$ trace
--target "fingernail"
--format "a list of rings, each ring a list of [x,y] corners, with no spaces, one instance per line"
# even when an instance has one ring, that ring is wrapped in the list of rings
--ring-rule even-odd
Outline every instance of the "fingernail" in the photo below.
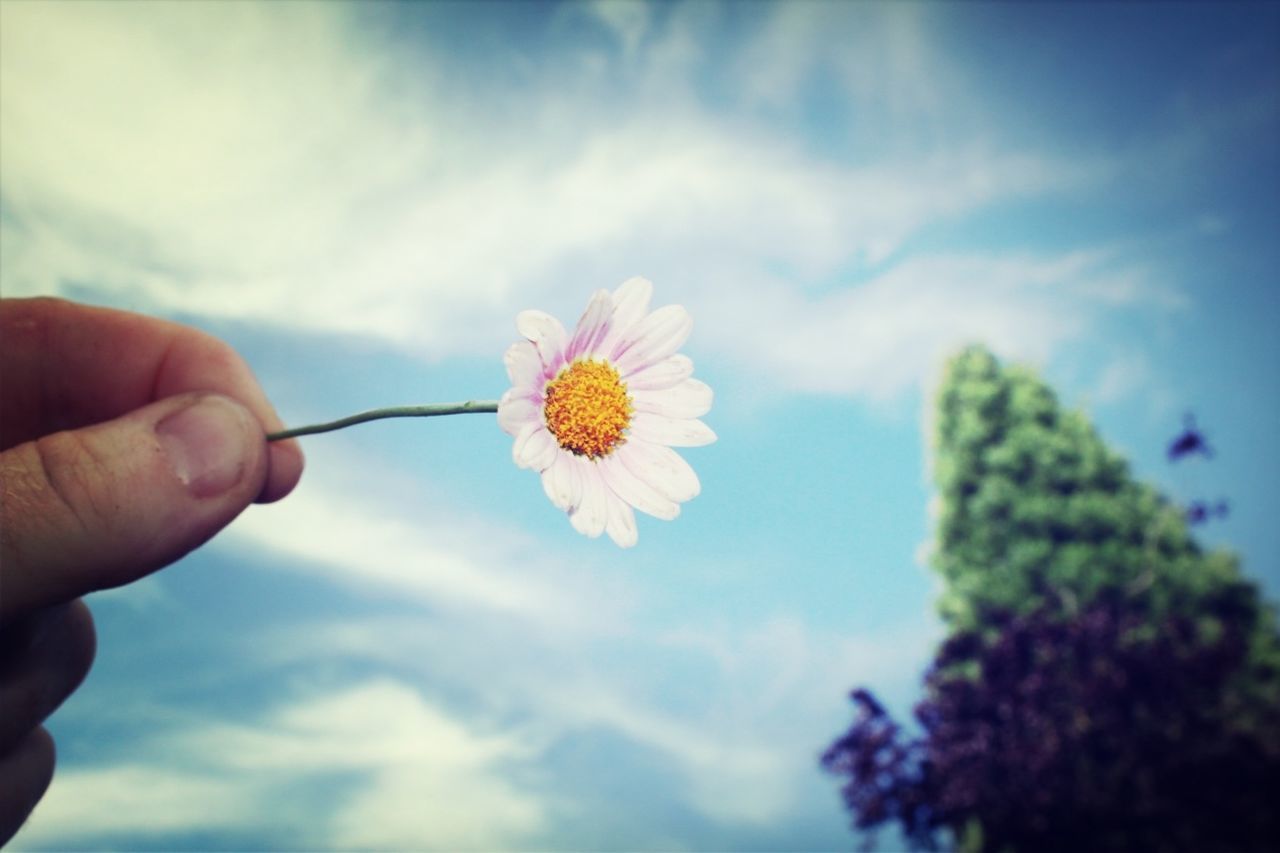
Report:
[[[252,434],[247,414],[244,409],[224,398],[208,395],[198,399],[191,405],[167,417],[156,425],[156,434],[175,474],[195,498],[207,498],[219,495],[234,487],[242,478],[251,452],[249,441]]]

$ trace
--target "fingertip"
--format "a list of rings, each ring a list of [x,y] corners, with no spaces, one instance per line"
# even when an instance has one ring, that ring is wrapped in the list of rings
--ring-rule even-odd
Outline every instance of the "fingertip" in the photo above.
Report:
[[[7,658],[0,681],[0,754],[7,755],[19,751],[33,730],[52,715],[82,684],[91,668],[96,650],[96,635],[91,614],[84,602],[77,599],[68,603],[49,607],[13,621],[4,641]]]
[[[269,470],[262,490],[254,502],[264,504],[277,501],[288,495],[296,486],[300,480],[305,466],[305,457],[300,445],[295,438],[271,443],[268,456]]]
[[[71,690],[78,689],[90,671],[97,653],[97,634],[92,612],[82,599],[76,599],[68,605],[65,617],[69,649],[67,653],[70,667],[73,674]]]
[[[32,731],[9,753],[0,756],[0,845],[6,844],[19,830],[46,792],[52,780],[56,759],[56,751],[53,738],[41,725]]]

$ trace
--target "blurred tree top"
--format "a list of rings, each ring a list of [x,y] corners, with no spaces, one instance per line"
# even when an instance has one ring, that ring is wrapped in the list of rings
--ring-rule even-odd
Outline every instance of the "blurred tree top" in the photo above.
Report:
[[[1155,613],[1190,607],[1205,595],[1231,585],[1248,597],[1253,587],[1241,577],[1235,557],[1226,553],[1205,553],[1191,536],[1183,509],[1131,478],[1127,463],[1107,448],[1082,413],[1063,411],[1051,389],[1023,367],[1003,368],[987,350],[973,346],[951,360],[939,393],[934,452],[935,477],[942,504],[932,565],[946,583],[939,606],[944,619],[955,629],[973,628],[980,608],[1025,612],[1041,609],[1069,616],[1105,590],[1149,593]]]
[[[1063,411],[1052,391],[1026,369],[1002,367],[988,351],[974,346],[951,360],[939,393],[933,465],[942,505],[932,563],[945,582],[939,608],[951,632],[926,676],[926,697],[914,712],[923,734],[909,739],[867,689],[854,690],[855,722],[822,758],[827,769],[848,779],[842,794],[858,828],[869,829],[895,821],[914,846],[931,849],[943,837],[969,850],[1280,850],[1280,813],[1268,799],[1280,788],[1280,640],[1273,615],[1231,554],[1204,552],[1189,533],[1185,512],[1130,476],[1127,464],[1107,448],[1082,414]]]

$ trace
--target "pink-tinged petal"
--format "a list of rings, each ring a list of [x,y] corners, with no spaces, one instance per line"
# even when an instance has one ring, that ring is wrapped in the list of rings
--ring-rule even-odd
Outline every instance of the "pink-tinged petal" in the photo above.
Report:
[[[517,388],[533,388],[540,383],[543,367],[536,347],[530,341],[518,341],[510,346],[504,355],[504,362],[511,384]]]
[[[556,508],[568,512],[579,503],[581,496],[581,482],[577,476],[572,454],[565,452],[557,454],[551,465],[542,472],[542,483],[548,498]]]
[[[523,425],[517,434],[512,446],[512,457],[517,467],[525,468],[530,467],[522,462],[522,451],[524,446],[529,440],[533,433],[540,428],[538,424],[533,422],[528,422]]]
[[[647,313],[652,294],[653,286],[647,279],[639,276],[630,278],[617,288],[612,295],[615,308],[614,318],[624,323],[637,321]]]
[[[668,358],[647,366],[628,375],[622,373],[622,377],[629,390],[660,390],[673,387],[691,376],[694,368],[692,360],[682,354],[677,354]]]
[[[571,341],[565,353],[566,362],[571,363],[584,355],[592,352],[607,330],[607,325],[613,309],[612,298],[606,290],[599,290],[592,297],[578,323]]]
[[[530,397],[518,394],[518,389],[510,389],[503,394],[499,402],[497,416],[499,426],[510,435],[515,436],[528,424],[542,424],[542,406]]]
[[[554,437],[541,423],[534,423],[521,430],[513,444],[513,457],[517,466],[541,472],[547,469],[553,462],[559,447]]]
[[[598,348],[598,353],[610,358],[620,342],[627,338],[628,332],[646,315],[652,294],[652,284],[644,278],[634,276],[617,288],[613,295],[614,310],[608,325],[608,331]]]
[[[687,501],[700,494],[700,483],[695,472],[682,457],[668,447],[637,440],[631,440],[616,452],[625,467],[635,476],[669,499],[678,503]]]
[[[605,484],[617,497],[639,510],[662,520],[672,520],[678,516],[680,511],[679,505],[659,492],[646,482],[636,477],[621,461],[620,455],[626,453],[626,445],[608,456],[601,458],[598,462]]]
[[[688,419],[701,417],[710,411],[714,396],[711,388],[701,381],[691,378],[671,388],[659,391],[635,390],[631,394],[634,408],[638,412],[645,412],[675,419]]]
[[[559,320],[544,312],[535,310],[526,310],[517,315],[516,324],[518,332],[536,346],[546,376],[554,375],[564,363],[564,351],[568,341],[567,333]]]
[[[620,547],[625,548],[633,547],[638,541],[638,532],[633,511],[630,506],[617,496],[611,493],[607,493],[607,506],[608,510],[605,530],[613,541]]]
[[[680,305],[669,305],[655,311],[636,324],[620,343],[614,361],[621,375],[627,375],[674,355],[687,339],[692,329],[692,316]]]
[[[608,519],[608,504],[611,497],[594,463],[582,457],[572,457],[580,474],[582,485],[582,498],[578,506],[570,512],[570,521],[577,531],[591,538],[595,538],[604,532]]]
[[[652,443],[676,447],[695,447],[713,443],[716,439],[715,433],[701,421],[693,419],[677,419],[651,413],[638,411],[632,418],[628,431],[629,437]]]

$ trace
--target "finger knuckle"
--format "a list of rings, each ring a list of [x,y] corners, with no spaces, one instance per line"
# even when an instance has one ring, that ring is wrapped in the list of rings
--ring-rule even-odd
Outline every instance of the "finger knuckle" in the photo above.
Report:
[[[93,445],[78,432],[66,431],[42,437],[34,441],[35,459],[38,466],[35,477],[46,496],[46,503],[54,505],[48,508],[75,524],[82,531],[99,530],[118,508],[112,489],[109,465],[99,455]]]

